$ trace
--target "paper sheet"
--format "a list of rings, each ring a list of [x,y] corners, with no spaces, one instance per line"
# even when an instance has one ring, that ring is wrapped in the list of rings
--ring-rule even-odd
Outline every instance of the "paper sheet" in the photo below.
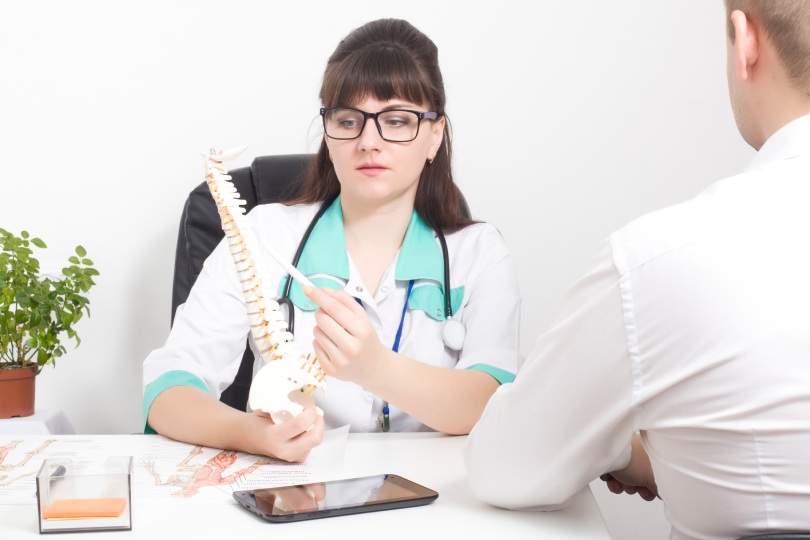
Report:
[[[323,477],[339,474],[343,467],[345,449],[349,428],[345,427],[325,432],[323,444],[313,449],[305,463],[295,464],[242,452],[233,452],[181,443],[158,435],[44,436],[28,436],[0,439],[0,504],[36,503],[36,475],[45,458],[71,459],[76,475],[111,456],[131,455],[134,459],[132,497],[134,504],[164,504],[168,502],[209,501],[232,501],[232,492],[236,490],[318,481]]]

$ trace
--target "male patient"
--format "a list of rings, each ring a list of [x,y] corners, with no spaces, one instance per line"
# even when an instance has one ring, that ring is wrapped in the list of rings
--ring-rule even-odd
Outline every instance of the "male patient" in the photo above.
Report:
[[[611,235],[587,274],[566,295],[558,322],[540,338],[513,383],[499,388],[470,436],[465,453],[472,492],[493,505],[514,509],[559,506],[600,475],[614,492],[638,493],[648,500],[658,494],[665,504],[673,538],[734,538],[767,531],[810,530],[810,0],[726,0],[729,95],[740,134],[758,153],[744,173],[718,182],[691,201],[644,216]]]

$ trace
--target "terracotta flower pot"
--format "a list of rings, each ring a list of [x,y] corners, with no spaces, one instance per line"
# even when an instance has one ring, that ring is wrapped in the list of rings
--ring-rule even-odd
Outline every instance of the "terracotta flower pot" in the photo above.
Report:
[[[38,367],[34,365],[23,368],[0,369],[0,419],[30,416],[35,413],[35,380]]]

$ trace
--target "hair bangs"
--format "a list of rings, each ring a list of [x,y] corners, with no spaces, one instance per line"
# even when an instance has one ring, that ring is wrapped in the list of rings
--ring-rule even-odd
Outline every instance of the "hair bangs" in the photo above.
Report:
[[[325,77],[321,99],[324,106],[353,106],[367,98],[372,97],[381,101],[386,101],[396,98],[419,104],[431,104],[433,100],[429,96],[427,89],[431,86],[426,74],[408,53],[394,46],[377,44],[369,46],[346,58],[338,64],[333,65]]]

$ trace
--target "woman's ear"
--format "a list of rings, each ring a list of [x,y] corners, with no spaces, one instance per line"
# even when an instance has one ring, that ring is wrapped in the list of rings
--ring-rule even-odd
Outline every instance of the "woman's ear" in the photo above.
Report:
[[[437,154],[443,140],[445,124],[445,117],[442,116],[436,120],[431,122],[431,133],[432,141],[429,152],[429,156],[431,161]]]
[[[735,9],[730,16],[731,24],[733,25],[735,39],[732,44],[732,48],[735,56],[734,69],[739,80],[747,80],[751,77],[751,73],[759,58],[759,52],[760,48],[759,37],[756,27],[744,12]]]

